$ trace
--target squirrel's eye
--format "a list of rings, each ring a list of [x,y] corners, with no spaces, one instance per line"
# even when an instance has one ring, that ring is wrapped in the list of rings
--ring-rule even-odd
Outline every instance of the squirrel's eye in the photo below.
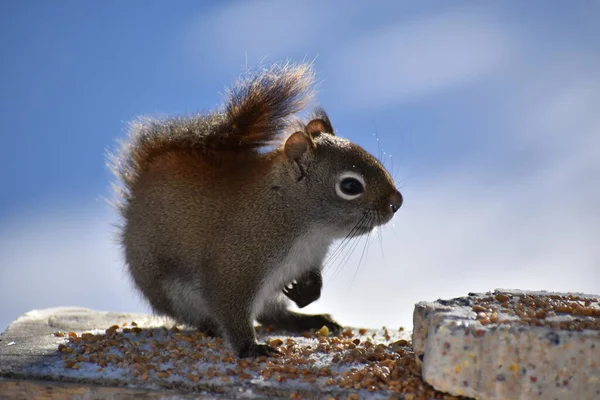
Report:
[[[340,183],[340,187],[343,193],[349,195],[356,195],[361,193],[365,190],[364,189],[362,185],[357,179],[353,178],[344,178]]]
[[[360,196],[364,193],[365,189],[365,185],[364,180],[361,175],[353,172],[346,172],[341,175],[338,180],[336,187],[336,193],[342,198],[347,200],[351,200],[356,198]]]

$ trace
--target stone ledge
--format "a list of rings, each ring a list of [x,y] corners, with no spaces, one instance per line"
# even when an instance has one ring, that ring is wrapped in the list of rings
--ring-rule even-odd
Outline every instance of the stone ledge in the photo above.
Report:
[[[414,350],[422,364],[423,379],[438,390],[454,394],[482,399],[544,399],[569,400],[600,399],[600,311],[599,296],[571,293],[531,292],[500,289],[492,293],[476,294],[454,299],[420,303],[415,306],[413,340]]]

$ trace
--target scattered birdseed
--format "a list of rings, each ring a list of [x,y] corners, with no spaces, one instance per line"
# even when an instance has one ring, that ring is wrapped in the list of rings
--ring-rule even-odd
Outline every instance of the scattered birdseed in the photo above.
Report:
[[[478,314],[476,318],[483,326],[492,323],[503,324],[539,326],[547,326],[561,330],[581,331],[587,329],[600,330],[600,299],[593,297],[584,297],[574,294],[553,294],[515,293],[496,291],[484,297],[473,296],[472,310]],[[562,316],[571,316],[567,319],[559,318]]]
[[[259,336],[282,353],[278,356],[239,359],[227,348],[223,339],[209,337],[200,331],[159,328],[145,328],[131,321],[128,329],[126,324],[116,325],[97,333],[68,334],[58,346],[66,369],[83,369],[125,375],[130,385],[146,386],[151,383],[158,386],[188,390],[206,389],[224,385],[255,385],[263,388],[281,384],[293,391],[291,398],[305,398],[317,385],[334,398],[363,398],[378,393],[386,397],[409,393],[413,399],[461,399],[436,391],[422,381],[410,342],[393,335],[388,329],[382,329],[372,336],[370,331],[347,329],[336,336],[323,329],[296,337],[275,336],[269,327],[258,329]]]

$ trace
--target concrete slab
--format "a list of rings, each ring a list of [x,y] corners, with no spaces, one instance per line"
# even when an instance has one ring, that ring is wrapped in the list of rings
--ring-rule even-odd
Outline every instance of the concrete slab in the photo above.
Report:
[[[87,384],[22,380],[16,380],[0,378],[0,399],[21,400],[27,400],[74,399],[97,400],[117,399],[120,400],[137,400],[141,399],[156,400],[189,400],[194,399],[207,400],[218,399],[214,396],[208,396],[192,393],[173,393],[162,391],[131,388],[102,386]]]
[[[473,293],[461,298],[418,303],[415,308],[413,338],[414,350],[422,370],[423,379],[439,391],[482,399],[580,399],[600,399],[600,296],[575,293],[530,292],[499,289],[493,292],[479,294]]]
[[[273,359],[236,360],[224,346],[222,340],[206,337],[197,331],[174,327],[171,320],[146,315],[99,312],[81,308],[58,308],[32,311],[19,318],[0,336],[0,396],[32,398],[38,395],[48,398],[105,398],[109,397],[128,398],[263,398],[267,397],[290,398],[361,398],[452,399],[456,397],[437,392],[421,381],[407,332],[396,329],[364,330],[348,329],[338,336],[328,336],[326,332],[293,336],[260,330],[259,337],[280,349],[284,355]]]

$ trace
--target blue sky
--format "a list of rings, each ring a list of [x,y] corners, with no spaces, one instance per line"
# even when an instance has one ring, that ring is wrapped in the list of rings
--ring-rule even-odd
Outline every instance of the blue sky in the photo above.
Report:
[[[4,144],[0,159],[0,330],[22,313],[35,308],[69,305],[124,311],[147,311],[144,305],[130,289],[114,239],[115,214],[105,203],[111,177],[105,166],[105,155],[125,133],[128,121],[141,114],[157,116],[207,111],[221,104],[225,88],[248,66],[284,60],[315,60],[320,101],[328,111],[338,132],[377,154],[380,149],[393,158],[394,171],[407,201],[391,225],[364,242],[336,276],[329,267],[323,298],[307,311],[330,311],[344,323],[359,325],[410,325],[413,302],[502,287],[600,292],[600,188],[600,25],[600,4],[586,1],[424,2],[393,1],[370,3],[265,1],[202,2],[176,1],[0,2],[0,117]],[[360,262],[363,245],[369,244],[367,256]]]

